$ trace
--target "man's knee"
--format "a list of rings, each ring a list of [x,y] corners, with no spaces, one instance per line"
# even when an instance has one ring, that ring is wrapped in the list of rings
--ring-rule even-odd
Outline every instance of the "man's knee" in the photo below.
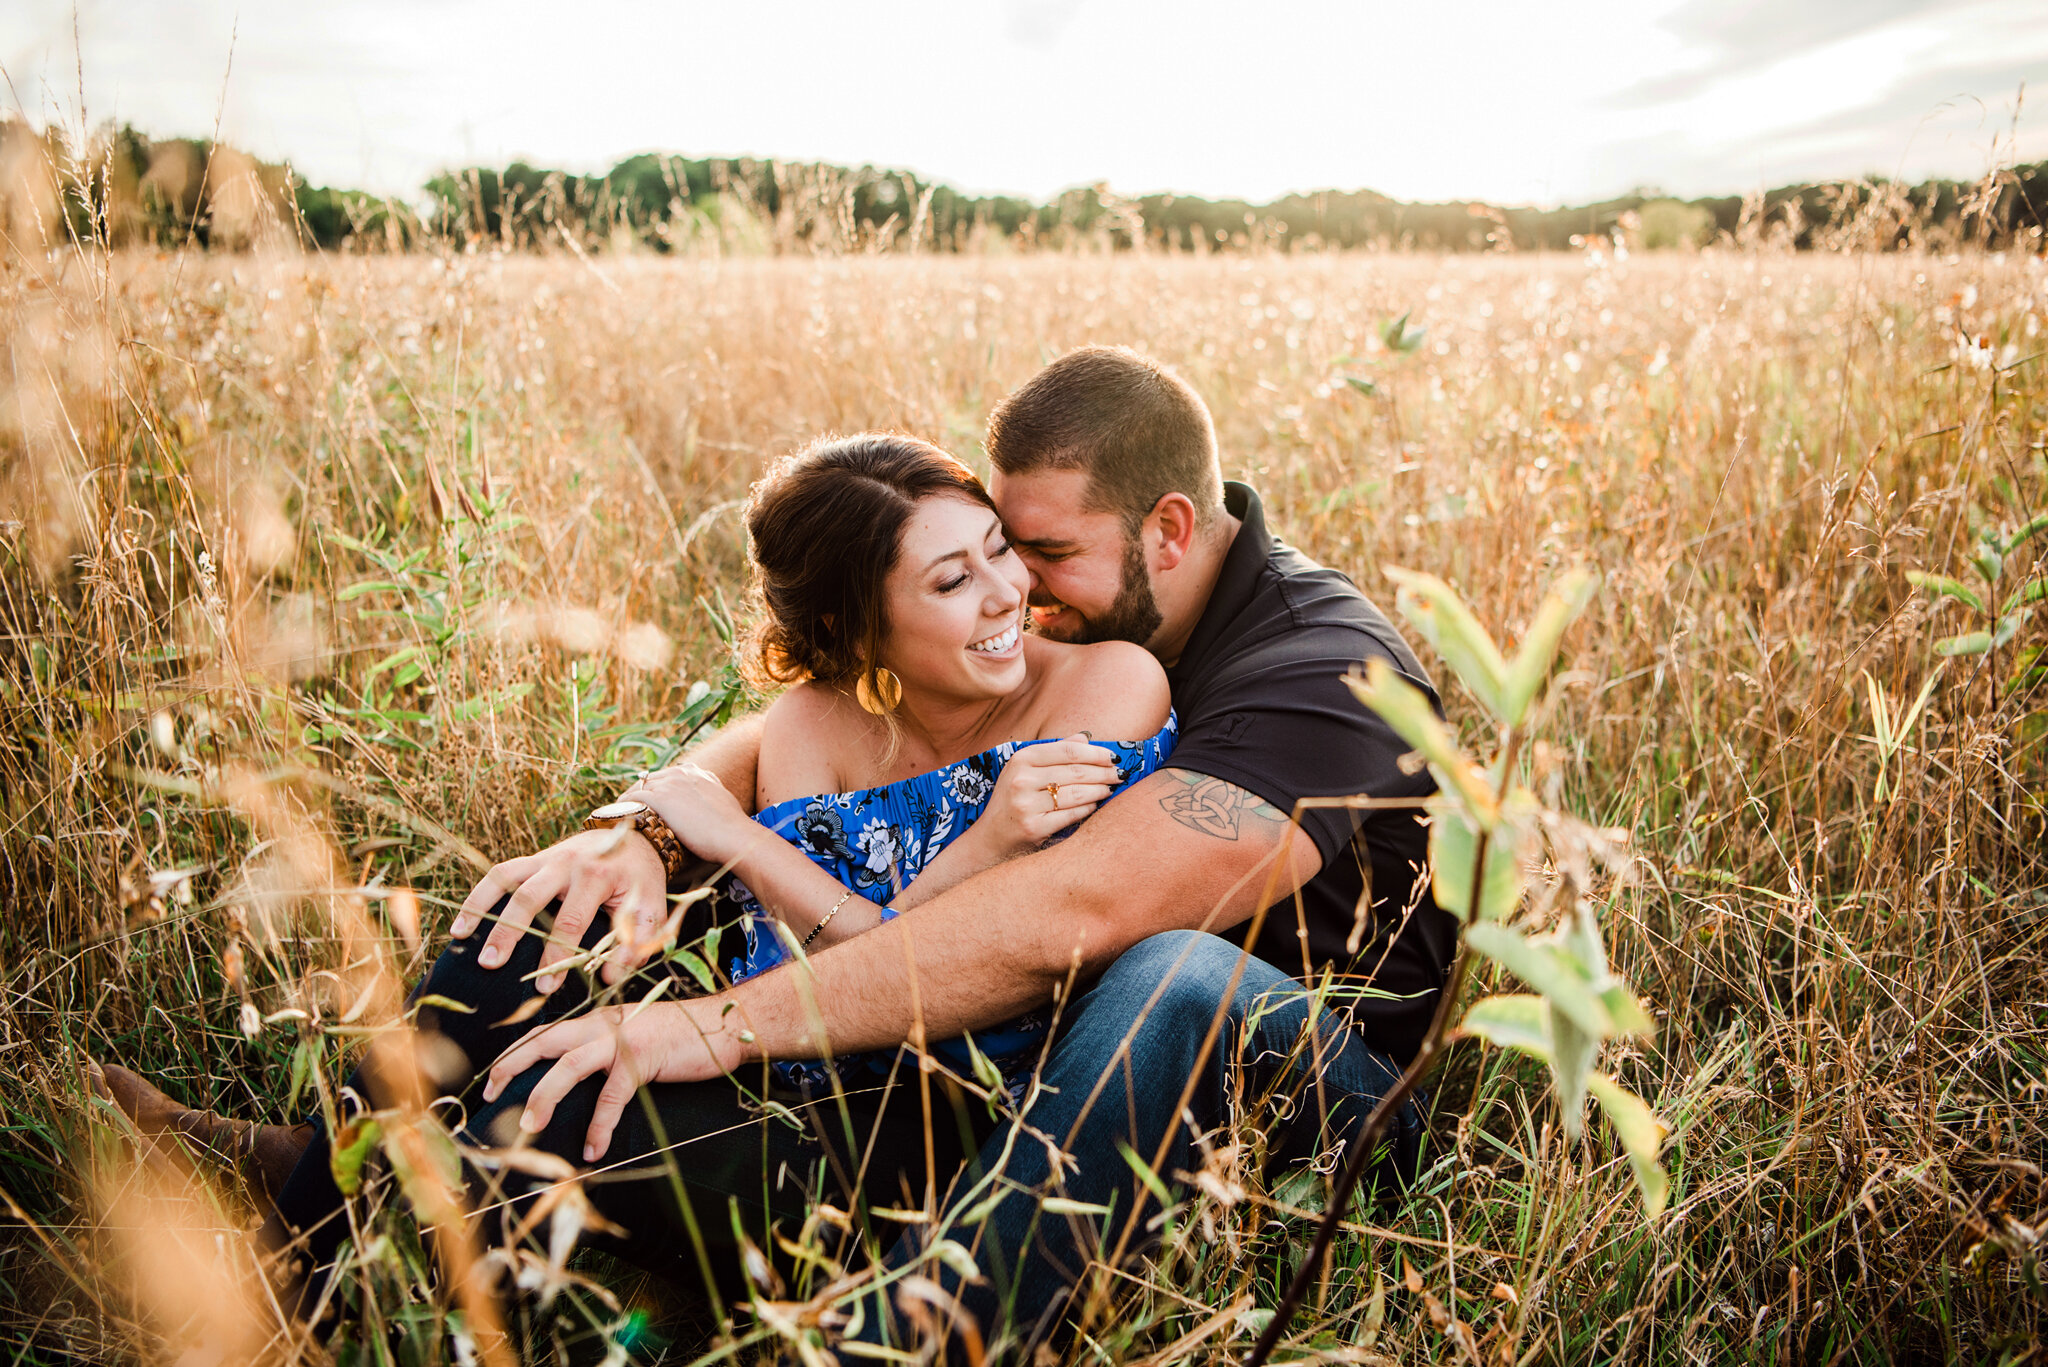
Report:
[[[1245,1000],[1287,979],[1272,967],[1231,942],[1201,931],[1175,930],[1153,935],[1132,946],[1107,969],[1095,990],[1104,996],[1136,1007],[1145,1024],[1161,1032],[1195,1029],[1200,1032],[1225,1009],[1226,1000]]]

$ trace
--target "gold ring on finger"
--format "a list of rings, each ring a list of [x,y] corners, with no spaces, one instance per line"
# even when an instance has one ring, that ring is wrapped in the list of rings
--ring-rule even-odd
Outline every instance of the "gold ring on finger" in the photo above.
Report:
[[[1044,789],[1051,797],[1053,809],[1057,811],[1060,807],[1059,792],[1059,786],[1056,782],[1045,785]]]

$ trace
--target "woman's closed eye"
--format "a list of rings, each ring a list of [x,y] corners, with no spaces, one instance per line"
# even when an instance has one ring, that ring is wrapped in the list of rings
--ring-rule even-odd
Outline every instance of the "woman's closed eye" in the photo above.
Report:
[[[940,594],[950,594],[967,584],[972,576],[965,572],[936,586]],[[996,547],[988,553],[989,560],[996,561],[1009,554],[1014,548],[1005,540],[998,543]]]

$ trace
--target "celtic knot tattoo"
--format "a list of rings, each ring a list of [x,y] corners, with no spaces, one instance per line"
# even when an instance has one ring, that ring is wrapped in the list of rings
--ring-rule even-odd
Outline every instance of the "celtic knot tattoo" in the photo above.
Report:
[[[1177,822],[1197,832],[1228,841],[1238,841],[1243,830],[1242,822],[1247,815],[1262,823],[1285,823],[1288,817],[1256,795],[1223,780],[1186,770],[1167,768],[1160,771],[1161,777],[1174,779],[1177,784],[1161,797],[1159,806]]]

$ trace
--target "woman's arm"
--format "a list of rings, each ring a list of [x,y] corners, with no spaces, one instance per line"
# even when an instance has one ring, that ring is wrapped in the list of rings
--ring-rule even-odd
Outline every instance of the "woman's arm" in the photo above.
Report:
[[[891,902],[895,910],[906,910],[998,863],[1042,847],[1051,837],[1085,819],[1113,790],[1119,774],[1110,752],[1079,737],[1031,746],[1016,752],[999,774],[989,802],[972,825],[929,862],[914,881]]]
[[[777,918],[808,951],[816,951],[881,924],[881,908],[839,881],[780,835],[756,824],[756,834],[741,851],[733,867],[764,909]]]
[[[880,923],[880,909],[867,899],[857,895],[779,835],[750,818],[712,773],[688,763],[657,772],[630,790],[628,796],[647,803],[674,829],[690,831],[691,848],[702,857],[732,868],[767,910],[811,949],[821,948]]]

